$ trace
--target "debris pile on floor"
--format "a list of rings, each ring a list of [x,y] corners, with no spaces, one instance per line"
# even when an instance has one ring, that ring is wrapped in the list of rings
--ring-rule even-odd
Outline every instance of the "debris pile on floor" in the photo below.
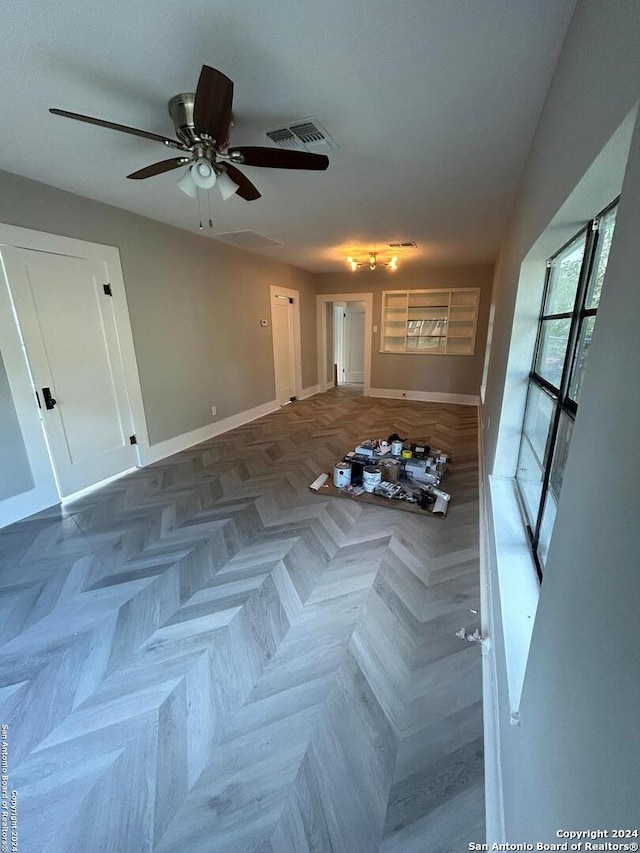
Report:
[[[424,511],[433,515],[446,516],[451,496],[439,487],[446,470],[449,459],[447,455],[433,448],[426,442],[410,442],[401,438],[395,433],[385,439],[370,439],[364,440],[335,464],[332,476],[326,472],[322,474],[309,486],[314,492],[349,498],[416,512]]]

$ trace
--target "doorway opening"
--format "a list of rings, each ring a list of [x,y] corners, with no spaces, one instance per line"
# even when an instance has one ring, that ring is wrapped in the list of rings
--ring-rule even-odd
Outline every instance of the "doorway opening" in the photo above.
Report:
[[[10,452],[16,452],[17,474],[0,495],[0,527],[68,499],[100,483],[117,477],[141,464],[141,451],[148,451],[148,438],[118,249],[0,224],[0,335],[2,339],[4,388],[2,404],[11,408],[14,428]]]
[[[270,286],[274,366],[275,394],[277,403],[282,406],[301,396],[302,387],[301,372],[301,349],[299,293],[295,290]]]
[[[365,305],[364,301],[333,302],[334,323],[333,350],[334,374],[337,385],[364,385],[364,351]]]
[[[371,356],[373,293],[337,293],[317,295],[318,382],[318,387],[321,392],[335,386],[351,386],[355,389],[361,388],[363,394],[368,395],[371,389]]]

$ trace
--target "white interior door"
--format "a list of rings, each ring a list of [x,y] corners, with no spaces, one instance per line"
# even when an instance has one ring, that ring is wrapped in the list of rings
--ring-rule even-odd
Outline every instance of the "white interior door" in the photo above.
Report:
[[[62,497],[136,466],[139,462],[136,447],[129,442],[134,429],[112,299],[105,291],[105,264],[96,259],[76,257],[22,249],[2,247],[1,254],[16,312],[45,431]]]
[[[343,326],[344,334],[343,352],[344,356],[344,381],[348,383],[364,383],[364,346],[365,312],[363,306],[346,306]]]
[[[282,406],[296,396],[295,381],[295,348],[294,325],[294,304],[291,297],[276,293],[272,297],[272,321],[274,356],[274,364],[276,395],[276,400]]]
[[[334,355],[333,360],[335,365],[337,384],[339,385],[345,383],[344,368],[344,358],[343,354],[344,346],[344,323],[346,304],[338,303],[333,303],[333,349]]]

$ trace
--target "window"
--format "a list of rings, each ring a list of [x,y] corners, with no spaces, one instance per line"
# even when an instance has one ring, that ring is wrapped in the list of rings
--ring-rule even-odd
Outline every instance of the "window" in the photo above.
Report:
[[[474,355],[480,289],[476,288],[458,288],[452,289],[397,291],[383,291],[381,324],[382,328],[380,351],[386,353],[403,353],[427,355]]]
[[[527,396],[516,478],[538,571],[541,579],[548,552],[574,423],[577,411],[588,353],[591,342],[615,224],[617,202],[614,202],[563,247],[548,261],[542,308]]]

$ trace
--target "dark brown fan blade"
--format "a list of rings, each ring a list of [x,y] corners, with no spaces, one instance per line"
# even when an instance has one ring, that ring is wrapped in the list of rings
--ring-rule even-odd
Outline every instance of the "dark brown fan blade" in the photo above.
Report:
[[[239,187],[236,194],[246,200],[256,200],[261,197],[261,194],[249,179],[244,176],[236,167],[230,164],[226,164],[226,169],[229,176]]]
[[[185,165],[191,161],[191,158],[180,157],[166,160],[150,165],[133,173],[128,175],[127,178],[132,179],[143,179],[155,176],[162,173],[167,172]]]
[[[56,115],[103,127],[163,143],[166,146],[182,150],[188,150],[181,143],[154,133],[84,115],[54,108],[50,108],[49,112]]]
[[[228,141],[229,132],[231,121],[233,94],[233,82],[221,72],[211,67],[203,65],[196,90],[194,105],[194,123],[197,134],[206,133],[215,140],[216,146],[220,150]]]
[[[326,170],[329,164],[328,158],[324,155],[302,152],[284,150],[265,147],[245,146],[231,148],[227,151],[231,155],[237,151],[244,156],[244,165],[275,168],[309,170]]]

